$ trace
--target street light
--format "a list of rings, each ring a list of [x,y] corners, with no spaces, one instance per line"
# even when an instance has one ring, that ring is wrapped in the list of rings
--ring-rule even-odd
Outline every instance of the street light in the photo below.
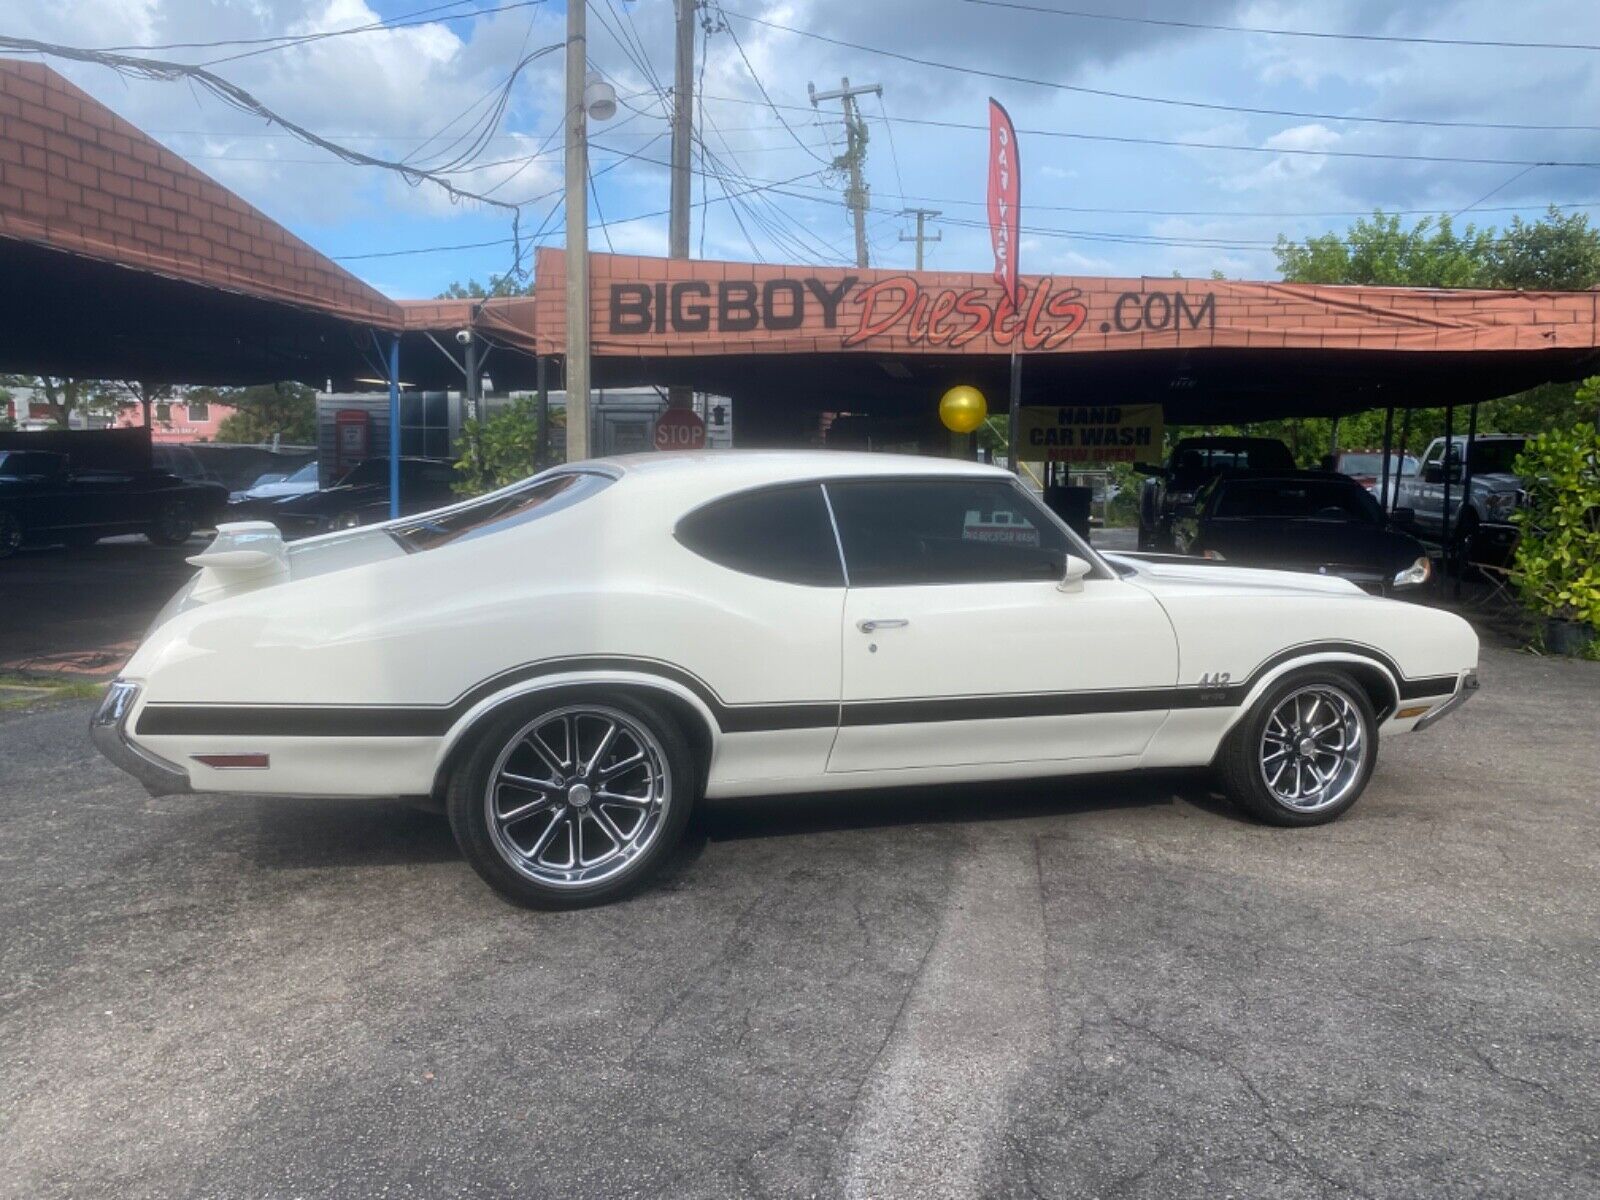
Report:
[[[566,337],[567,457],[570,462],[589,457],[590,340],[589,335],[589,274],[587,230],[588,187],[587,120],[605,121],[615,115],[617,104],[614,89],[597,74],[587,71],[586,39],[586,3],[567,3],[565,194],[566,232]]]

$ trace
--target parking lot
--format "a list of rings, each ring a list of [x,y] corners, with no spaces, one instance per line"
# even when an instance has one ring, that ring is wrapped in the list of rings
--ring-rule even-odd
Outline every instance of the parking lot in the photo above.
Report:
[[[1600,1187],[1599,806],[1600,667],[1485,647],[1481,696],[1434,731],[1390,740],[1366,797],[1335,826],[1290,832],[1241,821],[1192,776],[720,804],[699,813],[689,847],[665,882],[619,906],[570,914],[524,913],[498,901],[459,858],[443,819],[382,803],[150,797],[87,749],[85,701],[0,713],[0,1194],[19,1197],[154,1196],[1593,1196]]]

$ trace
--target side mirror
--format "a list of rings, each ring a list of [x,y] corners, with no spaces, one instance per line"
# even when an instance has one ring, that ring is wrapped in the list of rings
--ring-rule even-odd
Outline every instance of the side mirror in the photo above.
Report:
[[[1319,461],[1319,469],[1328,472],[1334,472],[1336,468],[1336,459],[1332,454],[1322,455]]]
[[[1062,581],[1058,585],[1058,589],[1063,592],[1077,592],[1082,590],[1084,578],[1094,570],[1089,562],[1070,553],[1065,559]]]
[[[1427,483],[1440,483],[1443,479],[1443,470],[1438,462],[1426,464],[1422,470],[1422,480]]]
[[[1395,507],[1390,514],[1390,524],[1398,528],[1411,528],[1415,522],[1415,509],[1408,507]]]

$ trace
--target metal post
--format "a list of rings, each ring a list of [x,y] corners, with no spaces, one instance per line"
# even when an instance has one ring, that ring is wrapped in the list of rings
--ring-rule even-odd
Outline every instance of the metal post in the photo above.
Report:
[[[1390,459],[1393,435],[1394,407],[1391,403],[1386,411],[1382,448],[1381,477],[1379,499],[1386,516],[1393,507],[1390,491]],[[1398,470],[1396,476],[1396,492],[1398,489]]]
[[[584,100],[586,73],[586,3],[567,3],[565,193],[566,239],[566,335],[565,358],[568,461],[578,461],[589,457],[589,389],[590,383],[589,274],[587,231],[588,186],[587,117]]]
[[[1447,567],[1451,565],[1453,557],[1452,520],[1450,508],[1451,502],[1451,459],[1453,448],[1453,420],[1454,404],[1445,405],[1444,448],[1441,462],[1442,486],[1441,532],[1443,560]]]
[[[694,98],[694,24],[698,0],[676,0],[675,82],[671,118],[671,180],[669,226],[669,258],[687,260],[690,256],[690,223],[692,199],[691,149],[693,128],[692,117]],[[693,404],[693,388],[682,384],[668,387],[668,408],[689,409]]]
[[[1463,516],[1471,500],[1472,462],[1477,428],[1478,405],[1475,401],[1469,408],[1469,427],[1466,445],[1462,460],[1463,467],[1461,512],[1454,523],[1453,534],[1458,537]],[[1468,547],[1464,545],[1461,548],[1461,559],[1458,563],[1454,587],[1454,598],[1459,599],[1461,594],[1462,578],[1465,569]]]
[[[550,435],[550,419],[549,392],[547,379],[548,355],[539,355],[536,360],[537,386],[538,435],[536,457],[536,465],[539,470],[545,469],[549,464],[551,442]]]
[[[478,394],[478,384],[479,380],[477,340],[474,332],[470,327],[464,353],[465,365],[465,378],[464,401],[467,419],[475,421],[479,419]]]
[[[860,269],[870,265],[865,228],[865,220],[870,198],[870,190],[864,183],[862,175],[867,139],[864,122],[859,114],[855,97],[869,93],[882,94],[882,85],[875,84],[852,87],[845,76],[840,90],[820,93],[808,82],[808,91],[813,107],[819,107],[824,100],[840,99],[843,109],[847,143],[844,159],[850,174],[850,183],[845,194],[846,204],[853,214],[855,230],[856,264]]]
[[[1014,349],[1010,359],[1010,374],[1008,419],[1008,458],[1012,472],[1020,476],[1022,472],[1020,457],[1021,357]]]
[[[936,218],[941,215],[941,210],[929,210],[921,208],[901,210],[900,216],[916,216],[916,232],[914,237],[908,237],[903,234],[899,237],[900,242],[915,241],[915,268],[918,272],[924,269],[924,242],[942,242],[942,233],[930,235],[925,233],[925,222],[929,219]]]
[[[389,519],[399,518],[400,514],[400,456],[401,432],[399,366],[400,335],[396,333],[391,335],[388,357],[390,465],[389,476]]]

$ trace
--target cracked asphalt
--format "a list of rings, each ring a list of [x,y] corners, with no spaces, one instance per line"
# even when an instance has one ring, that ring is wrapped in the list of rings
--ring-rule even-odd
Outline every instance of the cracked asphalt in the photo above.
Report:
[[[999,1197],[1591,1197],[1600,1193],[1600,667],[1485,649],[1482,694],[1432,732],[1388,740],[1367,795],[1341,823],[1308,832],[1267,829],[1237,818],[1193,775],[717,805],[698,814],[692,840],[667,879],[631,903],[576,914],[533,914],[506,907],[464,866],[441,819],[388,804],[147,796],[88,751],[82,702],[0,714],[0,1195],[20,1197],[986,1196]]]

